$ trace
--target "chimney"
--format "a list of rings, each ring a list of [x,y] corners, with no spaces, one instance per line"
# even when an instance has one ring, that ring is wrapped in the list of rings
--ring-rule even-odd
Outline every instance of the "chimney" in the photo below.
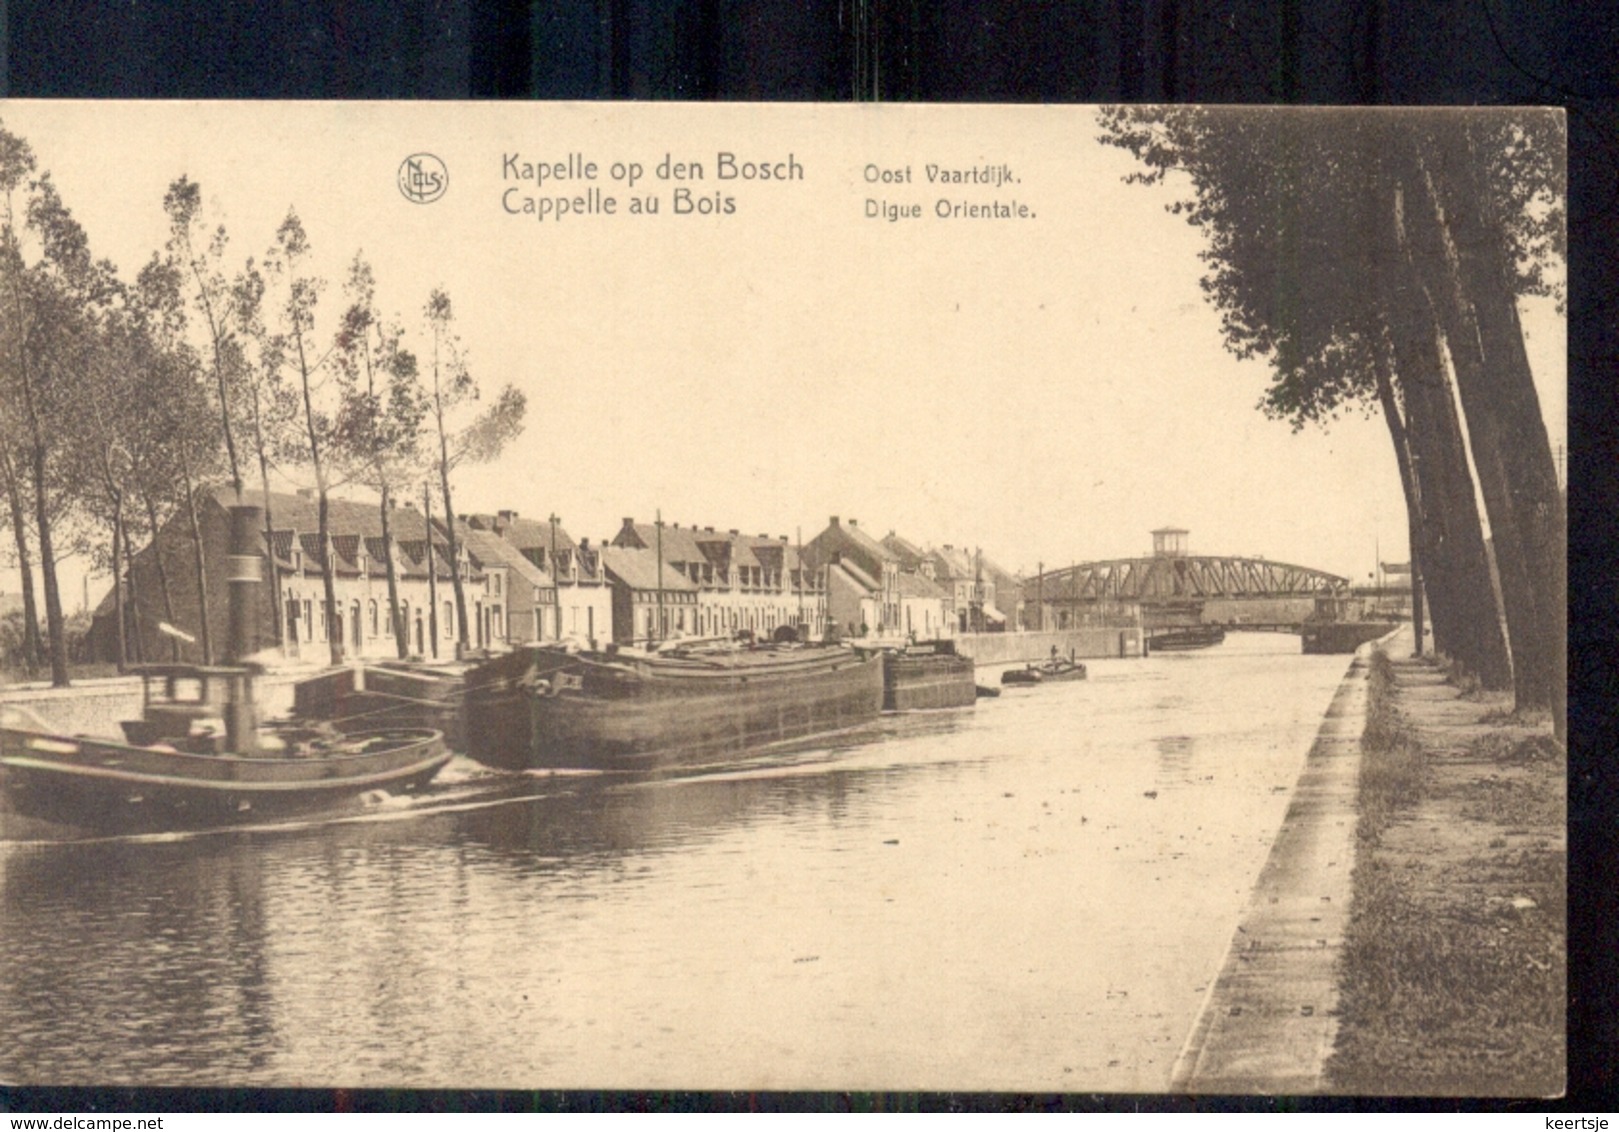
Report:
[[[518,511],[510,509],[498,510],[498,517],[502,522],[509,523],[515,521],[518,517]]]
[[[709,526],[705,526],[704,531],[707,533],[713,533],[715,529],[712,525],[707,525]]]
[[[729,530],[729,534],[732,536],[739,536],[739,530],[734,528]]]
[[[857,519],[851,518],[849,520],[849,526],[852,528],[857,528],[858,524]]]
[[[766,533],[762,533],[758,536],[759,539],[768,541],[771,537]]]
[[[839,516],[834,515],[829,518],[829,525],[835,528],[839,526]]]

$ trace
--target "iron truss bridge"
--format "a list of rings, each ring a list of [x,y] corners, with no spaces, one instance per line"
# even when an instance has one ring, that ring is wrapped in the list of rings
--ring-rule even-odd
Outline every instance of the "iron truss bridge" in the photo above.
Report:
[[[1086,602],[1131,601],[1150,606],[1222,599],[1341,597],[1348,595],[1349,579],[1319,570],[1261,559],[1235,557],[1159,556],[1088,562],[1049,572],[1024,584],[1025,598],[1036,592],[1050,602]]]

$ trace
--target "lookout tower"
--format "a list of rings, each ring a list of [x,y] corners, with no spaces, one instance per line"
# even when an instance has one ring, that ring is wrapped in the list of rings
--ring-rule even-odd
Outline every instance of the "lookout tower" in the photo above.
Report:
[[[1188,530],[1179,528],[1166,527],[1152,531],[1153,553],[1154,558],[1185,558],[1188,553]]]

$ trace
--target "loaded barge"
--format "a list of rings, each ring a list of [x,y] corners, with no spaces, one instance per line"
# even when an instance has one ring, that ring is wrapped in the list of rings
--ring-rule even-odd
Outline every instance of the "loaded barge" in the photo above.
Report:
[[[908,644],[904,649],[889,649],[881,652],[883,668],[883,711],[931,710],[973,705],[978,695],[975,679],[975,662],[970,658],[959,654],[951,640]]]
[[[535,644],[477,666],[467,674],[464,702],[468,754],[487,765],[515,769],[648,770],[718,761],[773,743],[847,728],[875,719],[883,706],[883,665],[878,657],[835,646],[795,645],[713,647],[695,644],[652,651],[618,648],[596,651]]]

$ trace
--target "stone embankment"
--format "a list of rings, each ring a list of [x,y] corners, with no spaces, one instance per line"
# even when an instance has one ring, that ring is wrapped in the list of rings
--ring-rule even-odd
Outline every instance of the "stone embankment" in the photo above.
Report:
[[[1547,718],[1511,713],[1509,697],[1458,688],[1430,660],[1412,658],[1409,626],[1359,652],[1328,714],[1214,985],[1174,1068],[1171,1090],[1190,1093],[1341,1094],[1552,1097],[1565,1085],[1566,919],[1566,755]]]
[[[55,730],[66,735],[85,735],[112,739],[122,738],[121,720],[141,718],[142,710],[142,683],[138,677],[124,676],[75,681],[69,688],[56,688],[40,684],[25,684],[0,687],[0,703],[17,705],[35,713]],[[290,713],[293,701],[292,685],[319,670],[311,668],[265,675],[257,682],[258,698],[265,716],[273,717]]]
[[[1293,799],[1241,917],[1223,965],[1173,1069],[1170,1090],[1176,1092],[1236,1094],[1294,1094],[1324,1091],[1323,1067],[1337,1037],[1337,965],[1348,920],[1355,853],[1356,801],[1367,694],[1370,644],[1357,652],[1328,710],[1294,790]]]
[[[1108,628],[1086,628],[1066,630],[960,634],[954,638],[959,651],[982,666],[1047,660],[1054,647],[1060,656],[1087,659],[1118,657],[1140,657],[1142,632],[1137,626]]]

